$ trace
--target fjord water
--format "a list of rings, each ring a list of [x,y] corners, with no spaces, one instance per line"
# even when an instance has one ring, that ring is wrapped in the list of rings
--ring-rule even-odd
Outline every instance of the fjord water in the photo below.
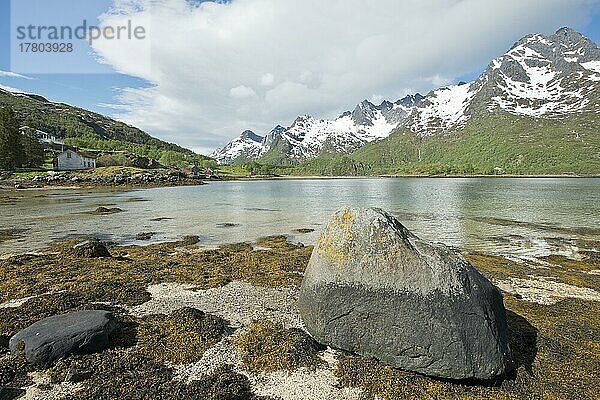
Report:
[[[577,257],[580,248],[600,239],[600,179],[532,178],[401,178],[397,179],[321,179],[212,182],[204,186],[161,188],[127,191],[87,190],[56,190],[0,192],[0,230],[15,229],[22,233],[21,237],[0,243],[0,255],[4,255],[38,250],[53,240],[80,235],[90,235],[123,243],[149,243],[134,240],[137,233],[144,232],[157,232],[152,241],[175,240],[184,235],[198,235],[203,246],[249,241],[265,236],[279,234],[289,235],[291,241],[312,244],[320,227],[334,211],[344,206],[365,207],[379,207],[392,213],[406,226],[420,237],[470,251],[478,251],[524,257],[558,254]],[[100,206],[120,207],[123,213],[100,216],[87,213]],[[302,234],[295,231],[300,228],[316,229],[313,233]]]

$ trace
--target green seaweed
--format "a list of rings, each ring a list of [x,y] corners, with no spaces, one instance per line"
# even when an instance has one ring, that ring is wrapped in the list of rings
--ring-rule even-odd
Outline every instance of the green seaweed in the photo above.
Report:
[[[300,329],[286,329],[280,324],[269,321],[254,321],[249,327],[248,331],[241,335],[231,339],[232,343],[239,349],[242,355],[243,367],[247,370],[254,372],[272,372],[280,370],[294,371],[302,366],[313,370],[323,362],[316,354],[325,348]]]
[[[164,363],[175,364],[189,363],[199,361],[205,350],[219,342],[226,331],[226,322],[220,318],[195,309],[186,307],[175,311],[168,315],[152,315],[142,318],[137,329],[137,343],[135,351],[150,358]]]

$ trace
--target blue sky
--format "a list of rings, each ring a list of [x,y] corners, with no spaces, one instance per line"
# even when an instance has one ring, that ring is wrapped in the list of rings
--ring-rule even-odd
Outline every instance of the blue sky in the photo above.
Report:
[[[118,73],[109,65],[100,66],[109,73],[74,73],[52,74],[24,73],[29,79],[0,75],[0,85],[42,95],[53,101],[59,101],[119,118],[136,125],[154,135],[205,152],[220,145],[247,127],[261,133],[277,123],[290,124],[294,115],[310,113],[320,117],[327,117],[352,106],[364,98],[379,99],[383,96],[390,99],[412,90],[427,91],[437,84],[472,80],[483,70],[492,57],[499,55],[527,32],[549,34],[564,25],[570,25],[597,43],[600,43],[600,18],[597,1],[581,0],[581,12],[567,15],[562,11],[570,1],[553,0],[555,7],[547,7],[549,15],[540,16],[539,21],[531,20],[531,26],[526,20],[516,23],[512,33],[510,18],[518,18],[516,6],[508,10],[504,29],[497,36],[481,28],[481,34],[473,33],[472,40],[477,42],[476,49],[462,57],[463,63],[457,62],[443,67],[432,55],[430,65],[417,67],[427,71],[418,76],[403,71],[403,60],[398,61],[398,76],[388,80],[374,79],[372,87],[358,82],[345,83],[351,90],[331,96],[323,91],[312,97],[304,91],[293,91],[300,84],[310,89],[319,85],[314,59],[298,72],[298,82],[287,77],[278,87],[278,78],[285,74],[291,75],[291,68],[279,65],[277,60],[296,57],[297,43],[294,38],[287,38],[291,55],[279,54],[257,70],[258,79],[246,71],[238,71],[238,66],[251,58],[256,45],[244,36],[252,35],[244,30],[245,23],[255,31],[272,22],[254,14],[251,9],[243,9],[234,2],[230,10],[221,5],[195,11],[184,7],[178,12],[192,16],[226,21],[219,32],[229,29],[240,37],[239,45],[228,40],[219,47],[214,32],[207,30],[203,32],[211,41],[196,37],[197,31],[191,36],[187,55],[177,64],[153,55],[153,68],[170,73],[135,73],[125,61],[120,68],[128,73]],[[38,16],[52,12],[61,13],[60,20],[72,24],[84,18],[97,23],[97,16],[109,10],[112,0],[18,0],[39,2],[29,15],[34,22]],[[0,71],[11,71],[10,47],[11,11],[9,0],[0,0]],[[173,110],[157,115],[157,121],[148,121],[148,115],[161,111],[178,101],[178,97],[185,98],[187,107],[177,106],[172,108],[182,110],[180,114]],[[273,13],[280,12],[292,19],[294,15],[281,4],[295,4],[287,0],[281,0],[273,5]],[[269,98],[286,90],[290,90],[288,97],[278,97],[275,103],[280,108],[276,114],[269,109]],[[102,55],[112,64],[118,64],[122,53],[107,53]],[[378,64],[357,67],[375,70],[394,75]],[[429,18],[420,10],[402,10],[403,14],[414,13],[419,18]],[[76,62],[97,63],[92,55],[84,55]],[[220,81],[223,74],[238,75],[228,83]],[[470,45],[468,33],[455,39]],[[164,11],[152,16],[154,22],[166,17]],[[238,53],[248,50],[242,46],[249,48],[247,58],[236,58]],[[532,6],[526,11],[535,15],[535,0],[528,1]],[[272,53],[280,51],[276,43],[268,43]],[[339,16],[339,10],[323,8],[322,13],[332,12]],[[60,8],[55,1],[66,2],[70,7]],[[167,49],[170,45],[169,38],[160,37]],[[216,53],[202,59],[194,58],[199,54]],[[184,0],[161,0],[181,5]],[[322,75],[330,74],[332,68],[328,64]],[[152,43],[159,51],[162,44],[156,40]],[[278,35],[265,33],[260,40]],[[234,24],[234,18],[243,19],[243,24]],[[337,38],[334,46],[346,45]],[[194,86],[194,92],[185,92],[189,86]],[[428,26],[430,21],[423,20],[421,25]],[[105,107],[117,103],[117,108]],[[185,29],[180,26],[175,31]]]
[[[26,74],[30,79],[23,79],[7,77],[0,77],[0,84],[29,92],[40,94],[54,101],[62,102],[95,111],[104,114],[110,114],[112,110],[99,105],[114,102],[114,97],[117,93],[117,88],[128,87],[143,87],[149,85],[145,80],[119,73],[109,66],[105,66],[106,73],[91,74],[87,73],[39,74]],[[11,71],[10,39],[11,7],[11,0],[0,0],[0,71]],[[79,21],[90,16],[97,16],[107,11],[112,2],[108,0],[75,1],[68,1],[69,5],[79,4],[79,7],[61,8],[61,11],[68,10],[67,19]],[[53,1],[46,1],[40,8],[40,13],[47,14],[53,7],[48,5]],[[92,57],[86,57],[91,62],[95,62]]]

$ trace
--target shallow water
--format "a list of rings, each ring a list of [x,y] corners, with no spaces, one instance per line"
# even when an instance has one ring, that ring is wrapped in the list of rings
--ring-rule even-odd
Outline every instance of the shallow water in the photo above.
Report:
[[[131,191],[83,190],[57,190],[0,192],[0,232],[7,229],[26,229],[22,236],[0,243],[0,255],[4,255],[38,250],[51,241],[75,235],[91,235],[124,243],[145,244],[134,239],[139,232],[157,232],[152,241],[174,240],[184,235],[199,235],[204,246],[253,240],[266,235],[285,234],[295,241],[313,244],[317,232],[301,234],[294,231],[300,228],[319,229],[331,213],[343,206],[380,207],[393,213],[412,231],[423,238],[470,250],[524,257],[559,254],[577,258],[579,249],[589,241],[600,241],[600,179],[516,178],[400,178],[393,179],[281,180],[220,182],[194,187],[157,188]],[[102,216],[86,214],[99,206],[123,208],[123,213]]]

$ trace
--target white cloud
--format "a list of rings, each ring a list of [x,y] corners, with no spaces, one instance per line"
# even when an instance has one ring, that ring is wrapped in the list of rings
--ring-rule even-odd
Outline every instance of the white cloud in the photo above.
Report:
[[[261,85],[266,86],[270,86],[274,84],[275,78],[273,74],[269,73],[266,73],[262,75],[261,80]]]
[[[246,99],[253,98],[257,97],[256,93],[252,88],[242,85],[230,89],[230,96],[236,99],[242,99],[240,100]]]
[[[380,0],[376,1],[352,0],[239,0],[193,4],[186,0],[115,0],[113,12],[102,17],[105,24],[119,24],[128,19],[148,27],[150,39],[143,47],[124,41],[96,41],[95,48],[98,55],[121,72],[146,79],[152,84],[151,88],[126,88],[117,100],[130,108],[119,117],[155,135],[194,148],[212,148],[223,144],[244,129],[266,132],[277,123],[290,124],[297,115],[307,113],[321,117],[334,116],[366,98],[396,100],[399,94],[415,90],[423,92],[480,68],[505,51],[523,35],[534,32],[551,33],[565,24],[576,28],[586,23],[595,0],[509,0],[493,2],[482,0]],[[151,43],[151,62],[147,61],[147,43]]]
[[[439,75],[437,74],[428,78],[429,82],[435,87],[440,87],[449,85],[452,81],[453,80]]]
[[[32,80],[33,78],[20,74],[8,71],[4,71],[0,70],[0,77],[14,78],[18,78],[23,79]]]

